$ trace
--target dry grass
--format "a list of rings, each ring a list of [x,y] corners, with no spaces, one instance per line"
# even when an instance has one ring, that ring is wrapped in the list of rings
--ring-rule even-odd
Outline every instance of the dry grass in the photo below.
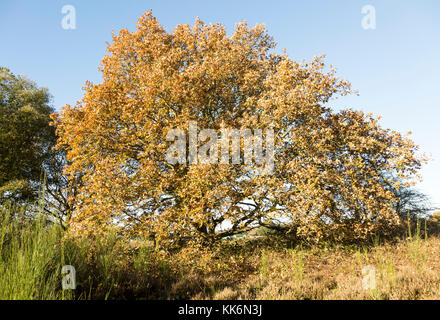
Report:
[[[166,299],[214,299],[219,300],[252,299],[275,300],[318,299],[322,300],[331,299],[356,299],[440,299],[440,237],[438,232],[429,237],[421,224],[413,223],[410,233],[407,228],[407,237],[386,241],[372,241],[368,244],[334,245],[326,245],[305,247],[297,246],[270,237],[262,239],[239,239],[226,241],[216,248],[187,248],[178,253],[168,255],[167,259],[176,269],[179,274],[171,279],[171,285],[166,294]],[[376,285],[374,289],[364,289],[362,282],[365,276],[362,271],[365,266],[374,266]]]
[[[440,237],[433,237],[423,239],[418,237],[410,239],[402,240],[392,243],[377,245],[367,248],[353,246],[320,248],[273,250],[264,250],[248,258],[254,261],[259,257],[255,271],[235,283],[218,291],[212,297],[196,295],[195,298],[236,299],[352,299],[440,299]],[[376,289],[364,289],[362,285],[363,274],[362,269],[366,266],[373,266],[376,271]]]

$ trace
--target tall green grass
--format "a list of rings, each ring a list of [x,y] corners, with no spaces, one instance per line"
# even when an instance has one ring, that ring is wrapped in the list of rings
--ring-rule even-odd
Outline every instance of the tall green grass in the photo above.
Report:
[[[122,271],[118,262],[123,260],[117,254],[116,237],[111,234],[104,239],[85,239],[81,240],[65,237],[65,233],[59,225],[46,218],[38,208],[32,213],[25,213],[23,208],[11,205],[0,208],[0,300],[28,300],[89,299],[104,299],[108,298]],[[63,265],[72,265],[76,270],[77,286],[75,290],[62,290],[62,280],[64,276],[61,272]]]
[[[57,246],[62,236],[62,231],[60,227],[51,223],[37,212],[36,216],[32,218],[25,218],[24,209],[11,206],[1,207],[0,216],[0,299],[14,300],[19,299],[62,299],[61,280],[61,261],[57,261]]]
[[[135,299],[168,298],[167,292],[175,279],[175,272],[167,259],[156,254],[151,244],[143,242],[138,246],[134,247],[115,233],[110,233],[100,238],[72,238],[56,223],[46,218],[38,207],[30,214],[21,207],[10,205],[0,207],[0,300],[36,300],[85,299]],[[62,275],[61,270],[64,265],[72,265],[76,270],[76,282],[77,286],[75,290],[62,290]]]

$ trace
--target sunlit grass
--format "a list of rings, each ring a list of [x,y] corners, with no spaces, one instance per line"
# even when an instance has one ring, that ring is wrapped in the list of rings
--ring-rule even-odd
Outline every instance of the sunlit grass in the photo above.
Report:
[[[21,299],[25,300],[42,299],[278,299],[440,299],[440,238],[434,235],[428,236],[427,225],[420,221],[408,221],[406,235],[395,241],[382,241],[378,238],[373,238],[370,243],[344,245],[338,244],[324,244],[320,246],[285,245],[277,239],[267,238],[255,240],[243,238],[225,242],[213,248],[189,248],[173,253],[155,249],[154,242],[141,240],[133,242],[122,238],[115,233],[111,233],[103,238],[85,239],[70,237],[56,224],[49,221],[37,210],[31,219],[25,217],[23,210],[17,207],[9,206],[0,210],[0,299]],[[63,264],[75,266],[77,277],[77,289],[64,291],[61,286]],[[376,287],[368,290],[362,287],[362,269],[365,265],[375,267]]]

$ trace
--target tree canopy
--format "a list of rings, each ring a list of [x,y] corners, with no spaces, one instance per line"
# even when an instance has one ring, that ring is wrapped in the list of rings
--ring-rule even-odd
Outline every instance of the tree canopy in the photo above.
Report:
[[[395,195],[389,189],[389,183],[397,188],[415,176],[423,160],[416,156],[417,146],[408,138],[395,131],[383,129],[372,115],[349,109],[336,112],[327,106],[330,99],[350,93],[350,84],[336,76],[334,69],[326,67],[320,56],[307,63],[294,61],[285,54],[276,54],[274,41],[261,24],[251,28],[244,22],[238,23],[229,37],[223,24],[206,24],[197,18],[193,26],[179,25],[171,32],[166,31],[149,11],[141,17],[134,32],[124,29],[115,35],[101,64],[103,82],[98,84],[87,83],[82,101],[74,106],[66,105],[61,112],[53,117],[59,137],[58,146],[68,151],[66,173],[72,178],[81,179],[73,220],[74,231],[80,233],[95,233],[114,226],[129,234],[154,236],[158,241],[174,241],[186,237],[212,241],[262,225],[270,225],[277,220],[287,222],[297,234],[318,241],[330,233],[342,237],[364,238],[372,233],[398,224],[398,216],[393,206]],[[191,121],[196,122],[199,128],[213,129],[220,135],[222,129],[274,130],[274,168],[270,174],[254,174],[261,165],[257,163],[171,163],[165,159],[171,143],[167,138],[169,131],[177,129],[186,131]],[[200,148],[207,142],[200,137],[196,143]],[[188,150],[190,142],[185,141]]]
[[[28,207],[32,207],[38,199],[44,199],[43,208],[45,213],[56,219],[64,226],[70,213],[73,201],[69,203],[67,190],[70,188],[62,171],[66,162],[64,150],[54,150],[57,138],[54,127],[50,125],[51,120],[50,116],[55,110],[50,106],[51,96],[46,88],[40,88],[32,81],[22,76],[15,75],[6,68],[0,68],[0,204],[11,203]]]
[[[50,115],[54,110],[49,106],[50,96],[47,89],[37,87],[35,83],[23,77],[14,75],[7,68],[0,68],[0,189],[1,200],[29,200],[34,199],[39,189],[42,176],[42,165],[56,142],[55,129],[49,125]]]

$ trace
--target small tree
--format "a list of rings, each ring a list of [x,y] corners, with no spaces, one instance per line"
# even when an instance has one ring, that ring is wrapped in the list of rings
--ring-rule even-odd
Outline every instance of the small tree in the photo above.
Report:
[[[62,221],[64,221],[71,204],[64,200],[65,193],[62,189],[68,185],[61,171],[65,161],[64,151],[53,151],[56,141],[55,128],[50,125],[50,114],[54,112],[50,104],[50,95],[47,89],[38,87],[35,83],[23,77],[14,75],[6,68],[0,68],[0,204],[11,202],[20,205],[32,207],[39,196],[44,193],[46,201],[44,207],[46,213]]]
[[[9,200],[24,202],[32,201],[36,198],[40,185],[42,164],[47,157],[55,141],[54,129],[49,126],[50,115],[54,110],[49,106],[50,96],[47,89],[40,89],[32,82],[22,77],[13,75],[7,68],[0,68],[0,196],[2,202]]]
[[[330,233],[362,239],[379,229],[390,228],[399,222],[393,206],[394,196],[386,187],[387,179],[383,173],[394,172],[404,182],[417,173],[422,161],[415,154],[417,148],[412,141],[391,130],[382,129],[375,118],[358,111],[346,110],[336,113],[325,105],[330,99],[350,92],[349,82],[338,79],[333,69],[326,71],[321,58],[315,58],[309,63],[298,63],[273,51],[275,44],[262,25],[250,29],[246,23],[239,23],[230,37],[222,24],[207,25],[197,19],[194,26],[178,25],[171,34],[166,31],[148,11],[138,22],[136,31],[121,30],[114,38],[102,62],[103,82],[99,84],[87,83],[85,96],[77,106],[67,105],[54,119],[60,137],[58,146],[67,150],[67,158],[71,162],[65,169],[71,177],[82,177],[73,219],[76,232],[98,232],[114,226],[131,233],[152,235],[160,240],[188,237],[212,241],[248,230],[277,218],[295,224],[298,234],[317,240]],[[209,128],[219,132],[224,129],[274,130],[274,168],[270,175],[255,174],[261,166],[256,163],[237,163],[203,164],[171,163],[165,159],[170,143],[166,136],[175,129],[187,130],[192,120],[201,128]],[[184,140],[185,151],[190,152],[190,142]],[[195,144],[200,148],[207,140],[199,139]],[[211,155],[219,152],[210,147]]]
[[[436,208],[432,205],[428,196],[415,188],[403,187],[398,191],[396,191],[396,196],[397,200],[395,203],[395,209],[402,218],[408,218],[408,216],[411,218],[428,218],[429,214]]]

